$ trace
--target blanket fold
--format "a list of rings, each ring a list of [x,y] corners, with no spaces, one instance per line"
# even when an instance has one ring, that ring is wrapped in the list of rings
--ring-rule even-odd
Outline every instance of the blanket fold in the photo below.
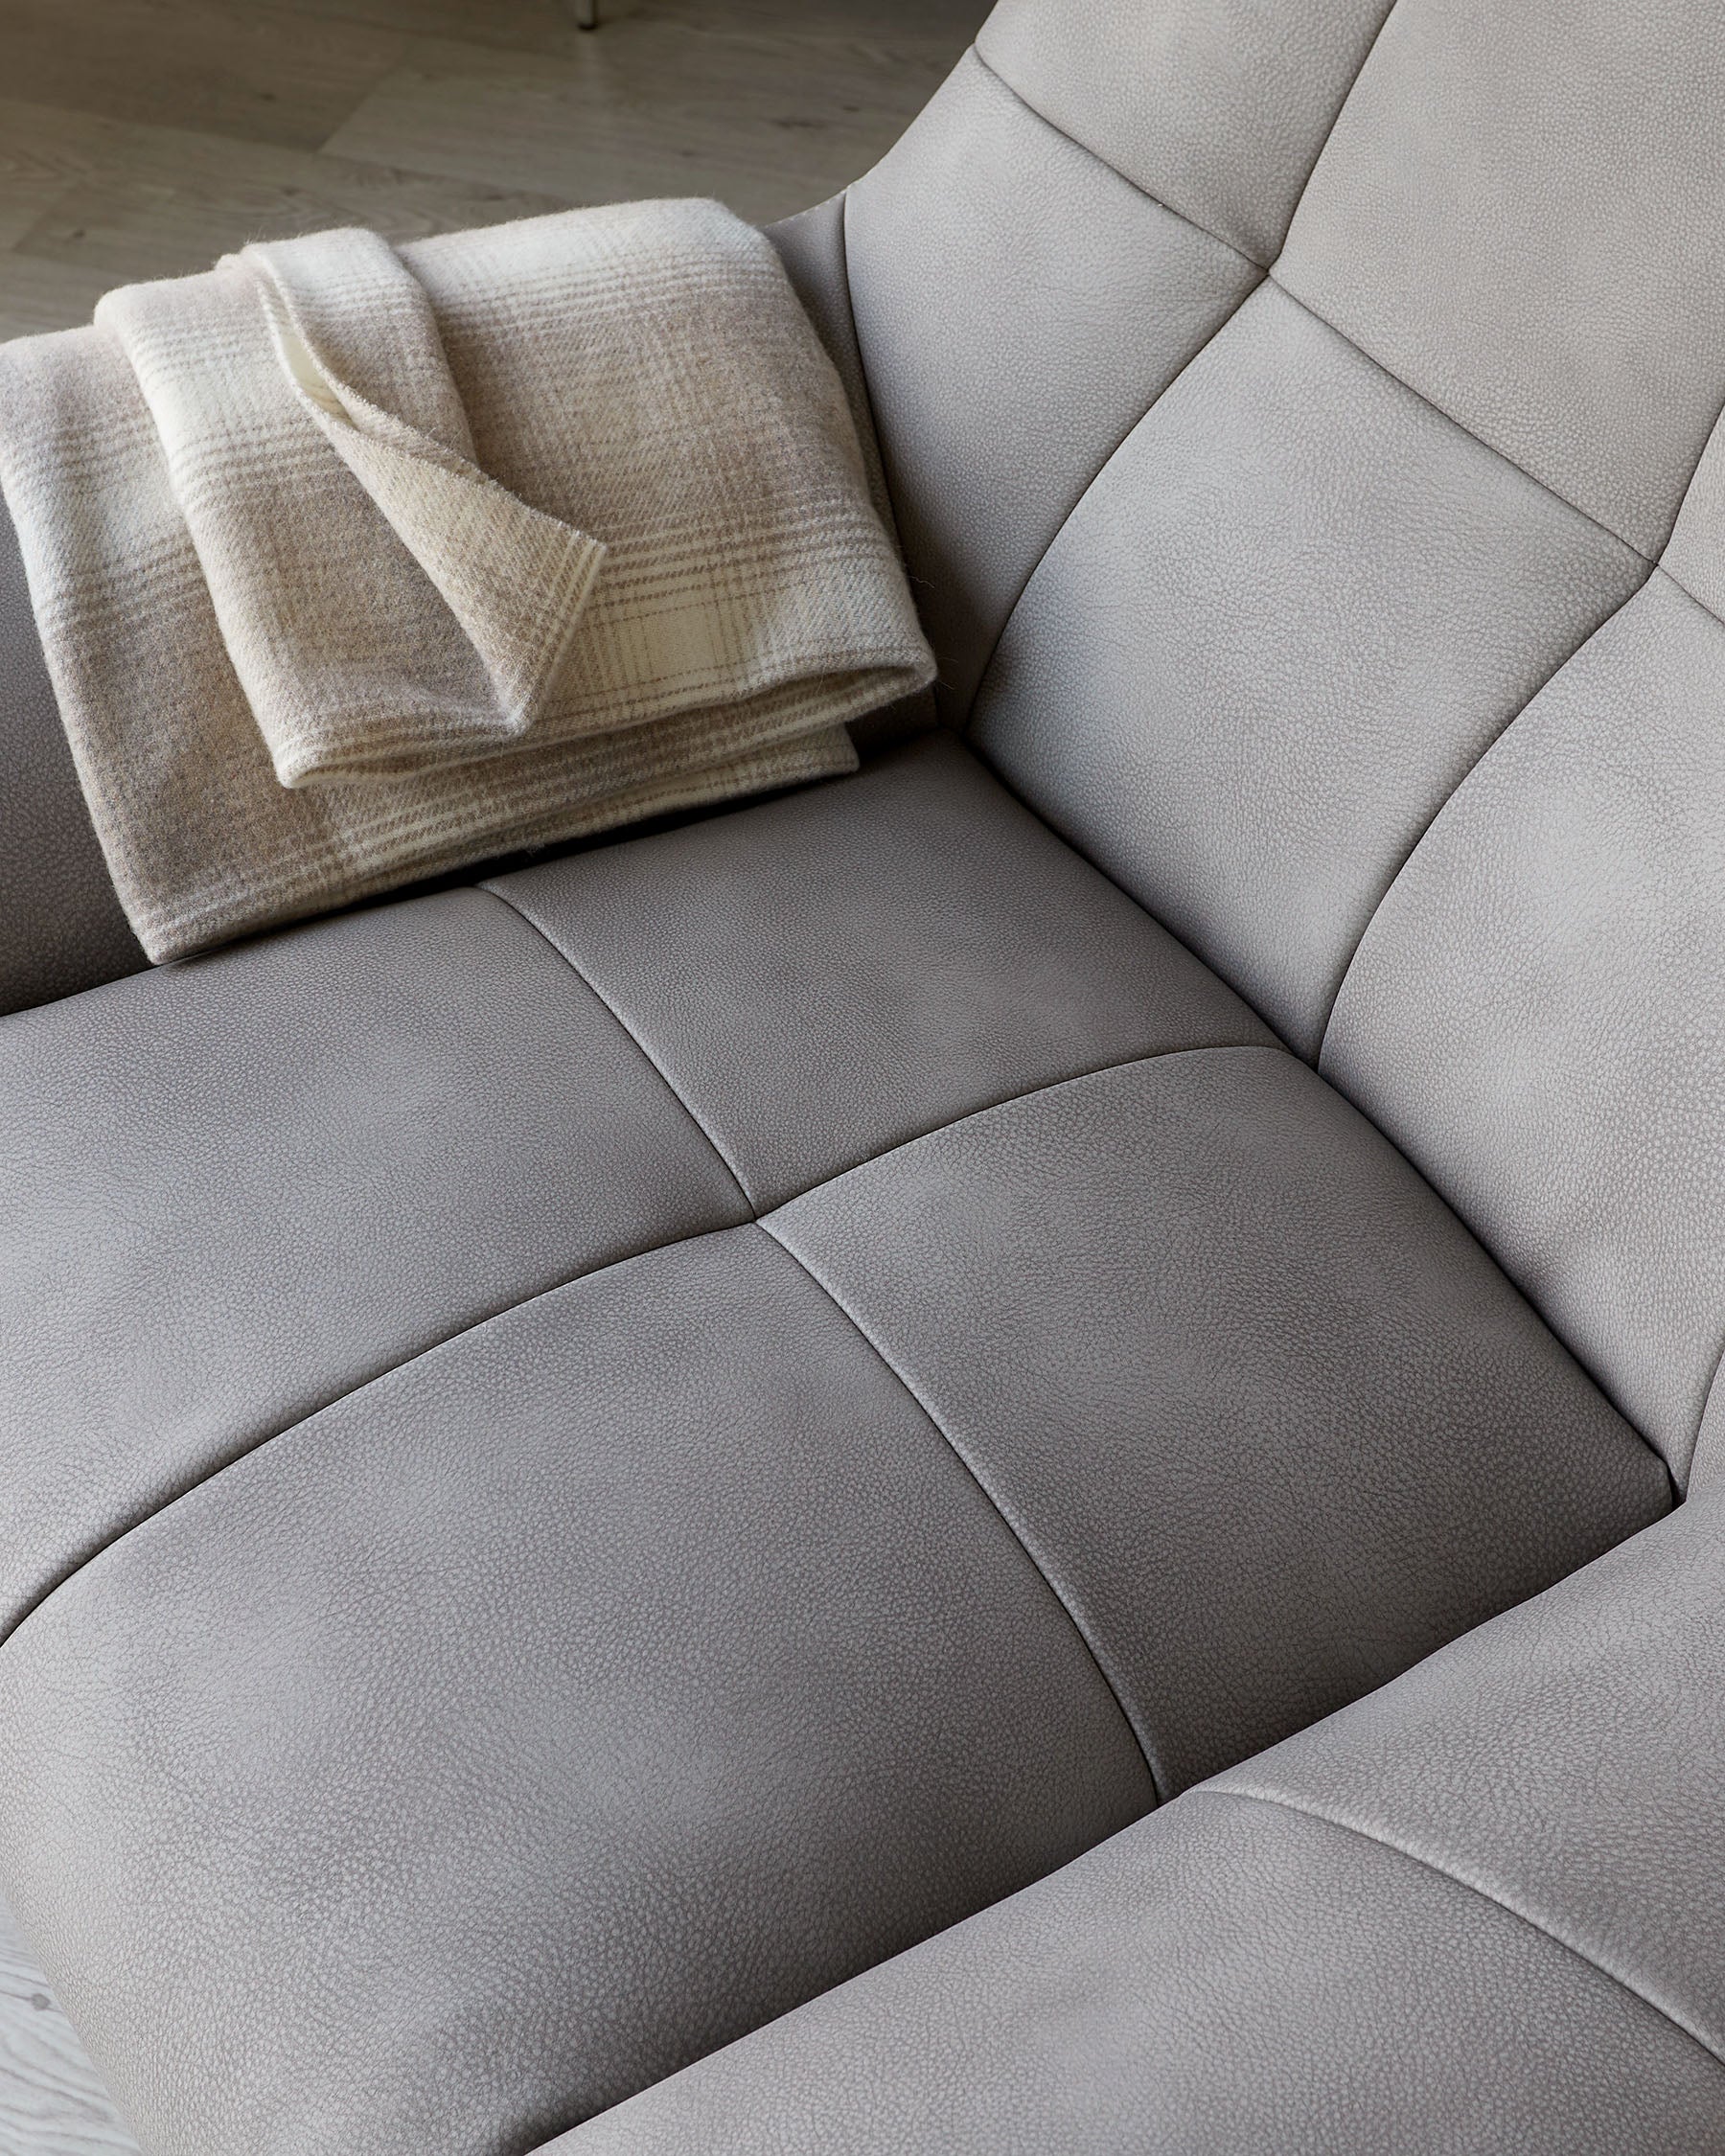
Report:
[[[849,406],[768,241],[712,202],[665,202],[576,212],[393,249],[372,233],[341,232],[249,247],[204,275],[108,294],[90,328],[0,347],[0,466],[68,736],[121,900],[150,956],[160,959],[494,854],[856,765],[842,722],[924,686],[933,671],[894,547],[872,506]]]
[[[242,673],[282,784],[425,767],[517,742],[546,706],[607,549],[602,541],[519,500],[478,469],[463,406],[451,381],[427,297],[405,265],[376,234],[343,231],[243,251],[238,264],[251,274],[280,367],[309,415],[406,551],[382,557],[374,582],[334,594],[344,646],[377,661],[380,628],[396,644],[417,593],[394,587],[428,579],[451,618],[433,617],[429,634],[451,648],[443,665],[453,677],[470,644],[483,669],[491,699],[441,709],[429,726],[423,710],[383,726],[376,710],[288,712]],[[396,661],[404,678],[426,664],[423,641],[416,660]],[[263,403],[281,397],[279,381],[265,373]],[[293,562],[302,588],[317,565]],[[342,373],[372,384],[370,398]]]

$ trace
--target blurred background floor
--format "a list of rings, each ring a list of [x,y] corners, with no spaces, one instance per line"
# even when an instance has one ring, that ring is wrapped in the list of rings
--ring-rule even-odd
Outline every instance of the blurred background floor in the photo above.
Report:
[[[398,240],[584,203],[662,195],[713,194],[748,218],[765,222],[826,197],[878,159],[951,67],[986,11],[986,0],[602,0],[602,30],[582,34],[566,0],[0,0],[0,337],[86,321],[96,298],[114,284],[197,270],[247,240],[360,222]]]
[[[78,2040],[18,1938],[4,1907],[0,1905],[0,2156],[135,2156],[135,2145],[120,2122]]]
[[[359,222],[399,240],[591,202],[661,195],[713,195],[757,222],[786,215],[833,194],[883,154],[954,63],[987,11],[987,0],[602,0],[602,30],[581,34],[564,0],[0,0],[0,338],[85,322],[99,294],[116,284],[197,270],[247,241]],[[0,2156],[129,2156],[133,2146],[2,1907],[0,1911]]]

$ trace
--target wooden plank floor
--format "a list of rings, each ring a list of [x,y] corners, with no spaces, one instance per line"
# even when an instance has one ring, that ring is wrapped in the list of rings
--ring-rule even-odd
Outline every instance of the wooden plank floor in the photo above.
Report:
[[[0,2156],[135,2156],[135,2145],[123,2127],[71,2029],[32,1962],[5,1909],[0,1904]]]
[[[0,337],[85,321],[97,296],[115,283],[196,270],[244,241],[363,221],[399,240],[575,204],[659,194],[712,194],[762,222],[819,200],[859,174],[887,148],[949,69],[986,11],[985,0],[603,0],[605,26],[593,36],[575,30],[565,0],[0,0]]]
[[[196,270],[248,240],[361,222],[399,240],[584,203],[655,195],[711,194],[761,222],[818,201],[862,172],[888,147],[955,60],[986,11],[987,0],[602,0],[605,26],[591,37],[575,30],[564,0],[0,0],[0,337],[80,324],[112,285]],[[2,1907],[0,1911],[0,2156],[128,2156],[133,2146]]]

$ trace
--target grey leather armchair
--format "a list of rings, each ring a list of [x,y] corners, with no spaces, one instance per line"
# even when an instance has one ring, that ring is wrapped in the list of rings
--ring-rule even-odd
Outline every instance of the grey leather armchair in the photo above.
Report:
[[[9,555],[0,1150],[0,1884],[148,2149],[184,2156],[617,2156],[726,2153],[1725,2151],[1725,18],[1711,0],[1003,0],[956,72],[882,167],[776,236],[869,428],[941,670],[939,724],[880,726],[860,776],[145,972],[104,885]]]

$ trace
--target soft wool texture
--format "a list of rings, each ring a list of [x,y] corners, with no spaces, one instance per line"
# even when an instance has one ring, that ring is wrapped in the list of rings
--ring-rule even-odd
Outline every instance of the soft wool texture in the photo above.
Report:
[[[659,202],[581,211],[392,249],[374,235],[351,231],[249,248],[204,275],[110,293],[91,327],[0,347],[0,467],[67,733],[119,895],[147,952],[158,961],[491,855],[856,766],[843,722],[918,689],[933,672],[895,549],[873,506],[848,404],[770,243],[713,202]]]

